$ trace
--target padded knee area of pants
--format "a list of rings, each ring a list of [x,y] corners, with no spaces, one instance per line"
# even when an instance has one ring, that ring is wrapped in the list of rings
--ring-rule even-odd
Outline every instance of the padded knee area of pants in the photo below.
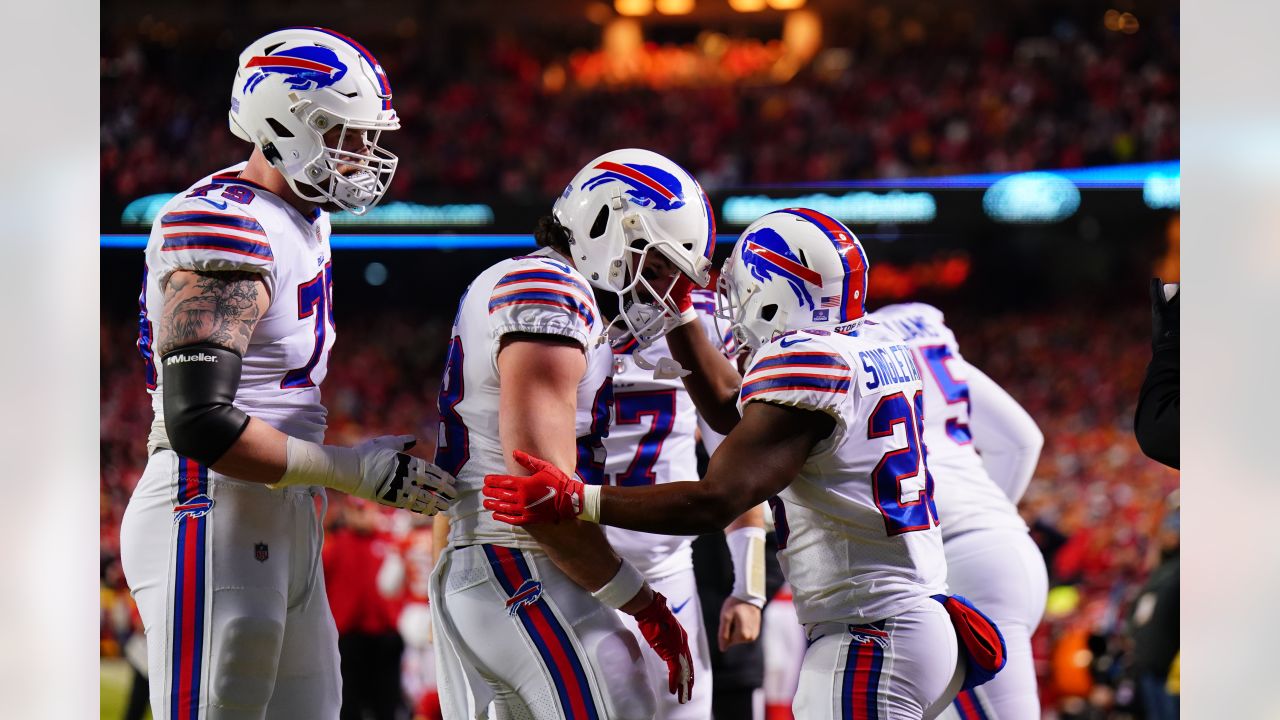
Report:
[[[229,620],[223,627],[220,650],[214,664],[212,689],[217,705],[233,707],[265,707],[273,692],[285,627],[280,623],[266,618],[240,617]]]
[[[656,702],[642,653],[653,652],[650,648],[640,646],[635,636],[630,631],[623,630],[604,635],[591,651],[596,668],[606,669],[607,675],[600,678],[609,710],[608,717],[618,720],[652,720],[656,713]]]

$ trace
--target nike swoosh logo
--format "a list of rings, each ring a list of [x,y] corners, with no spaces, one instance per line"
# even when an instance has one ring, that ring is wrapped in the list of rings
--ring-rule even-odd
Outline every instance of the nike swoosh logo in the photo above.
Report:
[[[555,496],[557,492],[555,488],[548,488],[546,495],[534,502],[526,506],[526,508],[531,508],[535,506],[551,499]]]
[[[686,598],[686,600],[678,605],[673,606],[672,609],[673,614],[677,614],[687,605],[691,598]]]
[[[222,201],[221,203],[202,197],[196,199],[198,199],[208,203],[216,208],[223,210],[226,210],[228,206],[228,201]]]
[[[806,342],[810,339],[806,338],[795,339],[791,338],[784,338],[780,343],[783,348],[787,348],[799,343]]]

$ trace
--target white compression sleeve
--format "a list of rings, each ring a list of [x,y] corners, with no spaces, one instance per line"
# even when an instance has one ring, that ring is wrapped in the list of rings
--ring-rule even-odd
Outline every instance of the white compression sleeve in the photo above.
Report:
[[[993,380],[972,365],[967,368],[971,407],[970,425],[974,446],[979,453],[990,477],[1015,504],[1019,501],[1033,476],[1044,440],[1043,435],[1034,420],[1018,402]]]
[[[726,538],[732,560],[734,579],[731,596],[760,608],[765,605],[765,569],[764,565],[765,533],[764,528],[754,527],[741,527],[727,533]]]

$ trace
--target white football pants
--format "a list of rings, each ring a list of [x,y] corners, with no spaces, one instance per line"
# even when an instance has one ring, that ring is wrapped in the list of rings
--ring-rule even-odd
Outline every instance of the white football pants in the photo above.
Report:
[[[128,505],[121,527],[122,566],[146,630],[152,713],[157,720],[337,719],[341,702],[341,682],[336,629],[327,600],[320,560],[322,526],[310,488],[299,487],[271,490],[264,485],[233,480],[166,449],[152,455]]]
[[[491,701],[498,720],[651,720],[655,713],[655,700],[643,653],[654,653],[625,628],[615,610],[602,604],[562,573],[544,553],[491,545],[476,545],[447,549],[432,574],[431,601],[441,708],[445,718],[485,717]]]
[[[805,654],[793,707],[794,718],[808,720],[917,720],[936,717],[951,702],[964,679],[955,630],[949,615],[940,603],[926,596],[915,608],[875,623],[858,625],[825,623],[807,628],[811,643]]]
[[[1002,529],[971,531],[943,541],[947,560],[949,593],[965,596],[997,624],[1006,642],[1008,663],[992,680],[974,689],[962,692],[942,717],[963,720],[1038,720],[1041,716],[1031,639],[1043,615],[1048,589],[1047,573],[1042,554],[1026,532]]]

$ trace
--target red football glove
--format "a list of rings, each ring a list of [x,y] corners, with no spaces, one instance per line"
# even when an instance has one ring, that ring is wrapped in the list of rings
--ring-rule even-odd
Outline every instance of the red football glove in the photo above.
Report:
[[[513,454],[515,461],[535,474],[528,476],[492,474],[486,476],[482,492],[484,496],[483,507],[492,512],[496,520],[519,526],[528,524],[554,522],[575,517],[583,511],[583,482],[569,476],[551,463],[518,450]]]
[[[676,695],[680,704],[689,702],[694,681],[693,665],[686,632],[669,608],[666,599],[662,594],[655,591],[653,601],[634,616],[642,634],[653,650],[667,663],[669,674],[669,692]]]

